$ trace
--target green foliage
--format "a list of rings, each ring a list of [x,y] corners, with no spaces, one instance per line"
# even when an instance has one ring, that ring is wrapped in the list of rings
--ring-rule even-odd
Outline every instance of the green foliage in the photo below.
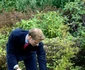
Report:
[[[44,44],[46,51],[47,55],[46,53],[47,57],[47,61],[48,65],[47,63],[48,68],[52,69],[53,70],[66,70],[67,68],[73,70],[71,69],[75,69],[76,68],[72,68],[73,62],[72,64],[70,58],[75,57],[74,53],[75,55],[79,50],[80,49],[76,46],[73,45],[76,43],[71,40],[76,40],[76,38],[75,38],[70,35],[68,37],[62,38],[58,38],[60,37],[55,38],[51,39],[53,38],[49,39],[46,39],[43,41],[45,45]]]
[[[6,62],[6,58],[5,55],[6,57],[5,47],[6,37],[0,33],[0,70],[3,69],[4,70],[4,68],[6,67],[6,63],[5,60]]]
[[[10,31],[12,30],[12,28],[4,27],[0,29],[0,70],[7,70],[6,67],[7,69],[6,60],[6,45]]]
[[[35,9],[36,8],[37,0],[29,0],[29,6],[33,9]]]
[[[61,16],[62,15],[58,13],[60,12],[57,12],[53,11],[55,12],[40,13],[39,13],[34,16],[35,17],[29,20],[23,20],[20,22],[16,23],[15,28],[17,27],[22,28],[28,30],[32,28],[38,27],[36,28],[41,28],[46,36],[47,39],[47,37],[50,38],[55,38],[53,39],[48,39],[44,40],[45,47],[47,54],[47,63],[48,69],[61,70],[65,70],[66,68],[75,69],[79,70],[79,68],[74,68],[72,67],[73,63],[72,64],[70,58],[74,57],[74,53],[75,55],[78,51],[79,50],[77,46],[76,48],[75,41],[73,40],[77,40],[72,36],[71,35],[68,31],[69,27],[68,29],[67,25],[64,25],[64,23],[66,19]]]
[[[66,3],[73,2],[75,0],[53,0],[53,6],[59,7],[63,8]]]
[[[77,31],[76,31],[72,34],[76,37],[78,36],[80,42],[79,42],[83,48],[84,46],[85,48],[85,27],[82,26],[80,14],[84,14],[85,13],[84,4],[83,2],[76,0],[78,1],[72,2],[71,2],[68,4],[66,4],[64,9],[63,10],[63,12],[69,11],[71,12],[66,14],[68,15],[64,15],[64,18],[59,12],[55,12],[39,13],[34,16],[35,17],[29,20],[22,20],[22,21],[17,23],[14,28],[14,30],[17,26],[18,27],[29,30],[31,28],[36,28],[34,27],[41,28],[46,36],[47,37],[52,39],[48,39],[44,40],[45,47],[47,54],[46,53],[47,61],[47,65],[49,70],[51,69],[54,70],[81,70],[81,67],[73,67],[73,64],[75,63],[71,63],[70,57],[71,58],[75,57],[74,53],[75,55],[78,51],[80,49],[76,46],[75,42],[74,38],[75,39],[68,31],[69,27],[66,25],[64,25],[65,22],[69,24],[67,25],[72,25],[74,26],[75,24],[79,26],[78,27]],[[2,0],[4,1],[0,1],[0,10],[4,9],[3,8],[7,10],[10,9],[12,9],[16,7],[16,9],[20,11],[21,10],[26,10],[26,8],[25,8],[29,2],[30,7],[34,8],[38,5],[41,6],[45,5],[46,3],[54,5],[58,2],[57,1],[59,2],[57,3],[60,3],[63,8],[64,2],[63,4],[64,1],[59,0],[49,0],[51,2],[48,2],[48,0],[35,0],[36,1],[31,0],[27,1],[28,0],[18,0],[18,1],[16,0],[16,5],[14,4],[15,0],[14,1],[10,0],[6,1],[8,0]],[[13,29],[7,29],[6,27],[1,31],[0,36],[0,63],[2,63],[0,67],[1,68],[4,70],[3,68],[5,67],[6,59],[5,60],[6,52],[4,51],[6,43],[6,42],[8,38],[8,36],[10,32]],[[24,65],[20,63],[21,67],[24,68],[23,66]],[[68,20],[65,19],[68,18]],[[69,1],[71,0],[67,0]],[[61,3],[62,1],[62,5]],[[36,6],[36,2],[37,4]],[[55,2],[52,2],[53,1]],[[3,61],[5,62],[2,62]]]
[[[34,17],[37,18],[39,26],[44,32],[47,37],[52,37],[50,38],[58,36],[61,37],[65,36],[66,34],[62,32],[66,32],[68,29],[68,27],[64,25],[64,21],[65,19],[58,13],[60,12],[50,12],[46,13],[38,14]],[[60,20],[61,18],[61,22]],[[39,20],[40,20],[40,21],[39,22]]]
[[[4,11],[10,11],[14,10],[21,11],[25,11],[26,9],[27,3],[28,5],[28,0],[1,0],[0,3],[0,8],[1,6],[0,11],[6,10]]]
[[[73,0],[29,0],[30,2],[31,7],[36,7],[34,6],[38,7],[42,8],[42,9],[47,6],[53,6],[60,7],[64,7],[64,6],[66,2],[75,1]]]
[[[79,1],[74,1],[76,2],[71,2],[66,4],[65,7],[64,9],[63,7],[63,13],[67,12],[66,13],[66,16],[69,20],[70,23],[75,23],[76,24],[80,21],[81,17],[80,14],[84,14],[85,13],[83,5],[84,5],[84,3]],[[78,23],[78,25],[79,25],[79,24]]]
[[[10,28],[5,26],[4,27],[0,29],[0,46],[4,49],[5,49],[6,44],[9,34],[11,31],[12,30],[10,26]]]
[[[6,11],[14,9],[14,1],[12,0],[1,0],[0,3],[0,11],[6,10]]]
[[[85,26],[80,26],[78,29],[77,33],[78,32],[77,34],[75,31],[75,35],[76,33],[78,37],[79,37],[80,41],[80,46],[81,48],[85,48]]]
[[[54,12],[56,11],[52,12],[44,13],[39,13],[34,16],[35,17],[29,20],[22,20],[22,21],[17,23],[16,26],[17,27],[23,28],[24,29],[28,29],[38,27],[36,28],[41,28],[46,36],[46,37],[50,38],[57,37],[57,36],[62,37],[66,36],[66,34],[69,34],[67,31],[69,28],[65,25],[64,24],[65,19],[58,13],[60,12]]]
[[[68,18],[68,24],[73,25],[78,25],[78,27],[82,24],[81,19],[81,15],[84,14],[85,14],[85,9],[84,2],[80,0],[75,0],[75,2],[72,2],[66,3],[65,7],[63,9],[64,16]]]
[[[82,18],[83,13],[84,15],[85,13],[85,9],[84,2],[80,0],[76,0],[73,2],[67,3],[63,9],[64,17],[67,17],[69,19],[65,22],[70,26],[70,32],[73,36],[78,37],[81,39],[82,37],[81,43],[83,41],[84,42],[85,37],[81,35],[84,35],[85,33],[85,28],[84,30],[85,26],[84,28],[83,24],[84,26],[84,22],[81,22],[85,20]],[[82,46],[84,44],[83,42]]]
[[[28,6],[33,9],[39,8],[43,8],[42,9],[46,7],[47,6],[53,6],[60,7],[64,7],[64,6],[66,2],[75,1],[73,0],[0,0],[0,11],[6,10],[4,11],[10,11],[15,10],[24,12],[27,11],[28,7]]]
[[[3,44],[5,44],[6,41],[8,39],[5,37],[5,35],[3,35],[0,33],[0,46],[3,46]],[[4,45],[5,46],[5,45]]]
[[[75,62],[75,67],[77,65],[82,67],[83,68],[79,70],[84,70],[85,68],[84,64],[85,66],[85,62],[82,62],[85,60],[84,56],[85,58],[85,51],[84,53],[85,49],[85,15],[84,17],[85,11],[85,3],[81,0],[76,0],[73,2],[67,3],[63,9],[63,16],[68,18],[68,20],[66,22],[69,26],[70,27],[69,32],[74,36],[77,38],[79,38],[78,42],[79,41],[78,45],[79,43],[78,48],[79,46],[81,50],[79,52],[76,56],[77,57],[73,58],[73,62]]]
[[[27,0],[18,0],[14,1],[15,3],[15,9],[18,11],[27,11],[27,7],[29,3],[29,1]]]
[[[4,49],[3,51],[3,49],[0,45],[0,70],[3,70],[1,69],[5,70],[6,68],[6,53]]]

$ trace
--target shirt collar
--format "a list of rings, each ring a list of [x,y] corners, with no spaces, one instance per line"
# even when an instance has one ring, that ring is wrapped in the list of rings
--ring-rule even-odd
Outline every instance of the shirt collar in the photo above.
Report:
[[[25,43],[28,43],[28,38],[27,40],[28,35],[28,33],[25,38]]]
[[[25,38],[25,43],[29,43],[28,38],[27,40],[28,35],[28,33]],[[38,43],[38,45],[39,45],[39,44]]]

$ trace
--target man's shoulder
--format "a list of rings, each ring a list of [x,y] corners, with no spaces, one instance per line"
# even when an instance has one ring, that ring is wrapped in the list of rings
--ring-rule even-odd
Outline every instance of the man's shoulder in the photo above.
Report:
[[[28,32],[28,31],[23,29],[17,28],[18,29],[14,29],[11,33],[11,35],[15,36],[19,36],[23,34],[27,34]]]
[[[17,28],[11,31],[14,33],[24,31],[26,31],[20,28]]]

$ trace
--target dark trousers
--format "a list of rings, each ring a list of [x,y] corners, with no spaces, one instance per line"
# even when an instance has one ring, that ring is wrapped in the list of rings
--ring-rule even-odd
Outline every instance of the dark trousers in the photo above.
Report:
[[[26,69],[27,70],[37,70],[37,65],[36,58],[36,54],[32,54],[32,56],[31,57],[24,60],[23,59]],[[14,70],[13,67],[10,62],[8,58],[7,61],[8,70]],[[17,62],[19,62],[18,60]]]

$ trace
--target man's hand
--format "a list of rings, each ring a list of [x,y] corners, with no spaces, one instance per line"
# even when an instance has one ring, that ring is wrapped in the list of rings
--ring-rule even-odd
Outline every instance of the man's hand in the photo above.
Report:
[[[14,67],[15,70],[21,70],[18,64],[17,63]]]
[[[15,70],[21,70],[19,67]]]

